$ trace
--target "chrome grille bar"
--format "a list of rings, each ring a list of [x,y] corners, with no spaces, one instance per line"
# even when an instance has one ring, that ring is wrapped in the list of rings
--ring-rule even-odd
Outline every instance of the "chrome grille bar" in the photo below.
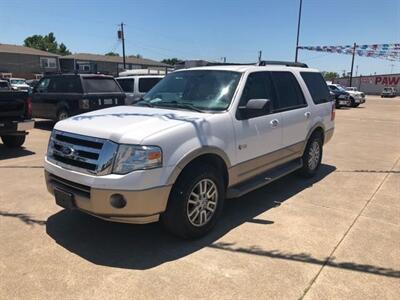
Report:
[[[47,156],[49,160],[62,167],[80,172],[97,175],[105,175],[111,173],[113,161],[118,148],[117,144],[107,140],[54,130],[50,138]]]

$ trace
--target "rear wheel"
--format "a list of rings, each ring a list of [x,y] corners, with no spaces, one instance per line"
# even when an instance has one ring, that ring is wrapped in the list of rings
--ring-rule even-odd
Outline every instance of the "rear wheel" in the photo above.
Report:
[[[210,165],[204,165],[196,164],[185,169],[174,185],[171,191],[166,211],[161,215],[161,222],[168,231],[178,236],[185,238],[195,238],[203,236],[214,227],[221,213],[225,196],[225,190],[222,177],[218,173],[215,168]]]
[[[311,177],[315,175],[319,168],[321,163],[323,150],[323,144],[322,135],[319,133],[314,133],[310,138],[308,142],[302,158],[303,166],[300,170],[300,174],[305,177]]]
[[[69,118],[70,115],[69,114],[68,110],[64,108],[62,108],[58,110],[57,115],[57,120],[55,121],[59,121]]]
[[[14,148],[21,147],[25,141],[25,135],[3,135],[5,136],[1,136],[3,143],[6,147]]]

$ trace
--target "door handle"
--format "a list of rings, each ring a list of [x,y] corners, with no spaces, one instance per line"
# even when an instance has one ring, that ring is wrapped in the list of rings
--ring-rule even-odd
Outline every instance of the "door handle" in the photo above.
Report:
[[[279,123],[280,122],[276,119],[274,119],[270,121],[270,124],[272,128],[274,128],[278,127]]]
[[[309,112],[305,112],[305,114],[304,114],[307,120],[308,119],[309,119],[311,115],[311,113]]]

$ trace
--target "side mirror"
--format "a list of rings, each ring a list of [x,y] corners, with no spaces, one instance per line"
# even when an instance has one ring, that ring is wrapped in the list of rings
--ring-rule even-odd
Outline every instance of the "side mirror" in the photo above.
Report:
[[[241,115],[242,119],[247,119],[264,115],[272,113],[272,104],[271,100],[267,99],[251,99],[247,102],[246,106],[240,106],[239,108]]]

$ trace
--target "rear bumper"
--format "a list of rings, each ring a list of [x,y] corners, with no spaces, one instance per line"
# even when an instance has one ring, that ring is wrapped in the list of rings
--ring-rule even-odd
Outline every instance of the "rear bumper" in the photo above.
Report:
[[[34,122],[33,120],[15,121],[1,121],[0,119],[0,134],[11,134],[22,133],[26,131],[34,128]]]
[[[45,171],[46,186],[49,192],[54,196],[54,189],[57,188],[73,195],[74,205],[77,209],[87,213],[106,220],[119,222],[141,224],[154,222],[158,221],[160,213],[165,211],[171,187],[172,186],[163,186],[140,190],[118,190],[94,188],[73,182],[57,176]],[[111,203],[111,197],[116,194],[120,195],[125,199],[126,205],[121,208],[114,207]]]

